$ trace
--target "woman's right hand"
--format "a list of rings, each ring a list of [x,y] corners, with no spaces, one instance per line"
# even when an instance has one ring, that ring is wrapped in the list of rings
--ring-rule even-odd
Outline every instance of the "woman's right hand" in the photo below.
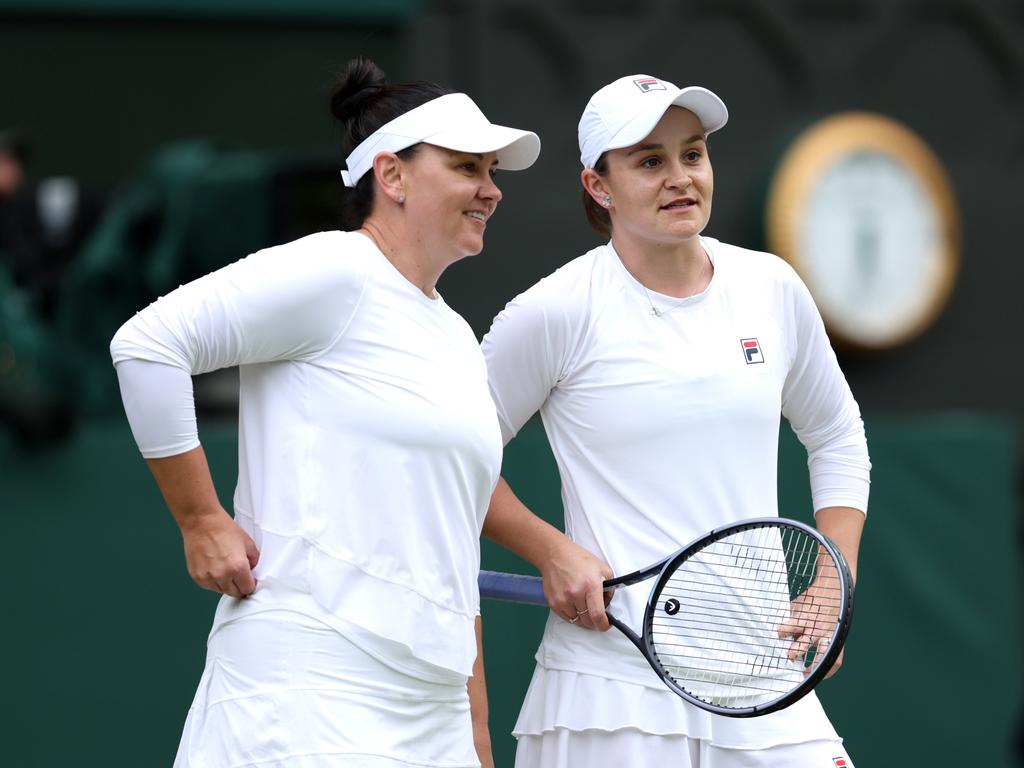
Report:
[[[202,588],[239,598],[250,595],[255,591],[257,582],[252,572],[259,559],[259,551],[254,541],[223,508],[202,515],[191,517],[181,528],[188,571],[193,580]]]
[[[605,632],[610,628],[605,609],[613,594],[603,590],[603,582],[615,576],[610,567],[600,559],[579,545],[563,537],[555,550],[547,559],[547,566],[541,570],[545,594],[551,609],[563,619],[579,626]]]

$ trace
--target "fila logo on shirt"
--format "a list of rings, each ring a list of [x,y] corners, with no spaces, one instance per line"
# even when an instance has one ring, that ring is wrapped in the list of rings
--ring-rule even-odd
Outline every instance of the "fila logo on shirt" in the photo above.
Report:
[[[655,78],[640,78],[633,81],[636,86],[643,92],[646,93],[655,90],[666,90],[665,85]]]
[[[747,364],[753,364],[764,363],[764,358],[758,340],[755,338],[740,339],[744,355]]]
[[[845,768],[849,765],[846,759],[842,757],[834,757],[833,760],[834,765],[838,768]]]

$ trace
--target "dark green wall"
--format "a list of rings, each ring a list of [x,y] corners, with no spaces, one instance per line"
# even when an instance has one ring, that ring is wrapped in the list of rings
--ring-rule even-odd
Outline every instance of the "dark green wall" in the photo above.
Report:
[[[5,533],[3,627],[0,640],[7,708],[4,764],[26,768],[143,768],[169,765],[201,668],[215,597],[196,588],[185,573],[180,538],[124,422],[115,420],[84,424],[69,443],[48,452],[28,453],[0,441],[0,519]],[[1019,538],[1015,481],[1019,447],[1013,431],[998,420],[963,416],[935,416],[928,419],[868,422],[874,468],[871,510],[862,551],[856,615],[843,671],[821,687],[821,695],[858,766],[1009,767],[1012,735],[1021,707]],[[485,652],[491,699],[493,736],[498,767],[511,767],[514,741],[509,734],[529,678],[545,610],[485,602]],[[554,522],[560,518],[557,476],[540,426],[533,421],[508,448],[505,472],[527,503]],[[234,425],[215,422],[200,425],[222,501],[230,502],[236,465]],[[784,514],[807,520],[806,470],[799,446],[787,432],[782,442],[781,500]],[[529,572],[527,565],[485,542],[484,567]]]

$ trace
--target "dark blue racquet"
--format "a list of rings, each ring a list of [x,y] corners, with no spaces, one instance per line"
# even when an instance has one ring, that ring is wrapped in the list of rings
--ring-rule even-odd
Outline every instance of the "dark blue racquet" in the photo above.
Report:
[[[853,582],[842,554],[826,536],[799,522],[776,517],[749,520],[714,530],[654,565],[605,582],[605,591],[627,586],[655,577],[639,633],[608,612],[609,621],[637,647],[670,690],[697,706],[718,714],[736,717],[758,716],[783,709],[807,694],[829,671],[842,649],[852,620]],[[540,577],[482,571],[479,578],[481,597],[546,606]]]

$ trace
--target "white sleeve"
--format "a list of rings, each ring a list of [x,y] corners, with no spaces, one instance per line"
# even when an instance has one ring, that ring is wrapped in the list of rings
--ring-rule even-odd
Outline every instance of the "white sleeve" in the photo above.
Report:
[[[188,372],[178,367],[136,359],[128,359],[117,363],[116,368],[124,407],[135,440],[143,456],[148,459],[166,457],[186,452],[199,446],[192,379]]]
[[[367,278],[358,258],[348,259],[329,248],[316,248],[316,241],[296,249],[307,240],[261,251],[176,289],[135,315],[118,330],[110,346],[128,416],[139,446],[148,459],[178,454],[198,446],[190,376],[236,365],[290,359],[314,359],[342,335],[358,306]],[[124,364],[134,361],[160,364],[155,368]]]
[[[808,453],[808,463],[814,511],[831,506],[845,506],[867,511],[871,468],[863,423],[860,412],[830,344],[820,316],[809,292],[794,274],[791,302],[795,354],[782,393],[782,411]]]
[[[565,375],[574,332],[564,308],[549,300],[550,286],[543,281],[509,303],[493,322],[481,345],[487,365],[490,390],[496,408],[504,444],[508,443],[545,402],[550,392]]]
[[[121,327],[110,344],[114,364],[133,358],[172,365],[196,374],[236,365],[290,359],[311,359],[331,345],[344,331],[359,302],[366,276],[358,267],[358,259],[344,259],[334,252],[311,252],[284,246],[259,252],[176,289],[144,309]]]

